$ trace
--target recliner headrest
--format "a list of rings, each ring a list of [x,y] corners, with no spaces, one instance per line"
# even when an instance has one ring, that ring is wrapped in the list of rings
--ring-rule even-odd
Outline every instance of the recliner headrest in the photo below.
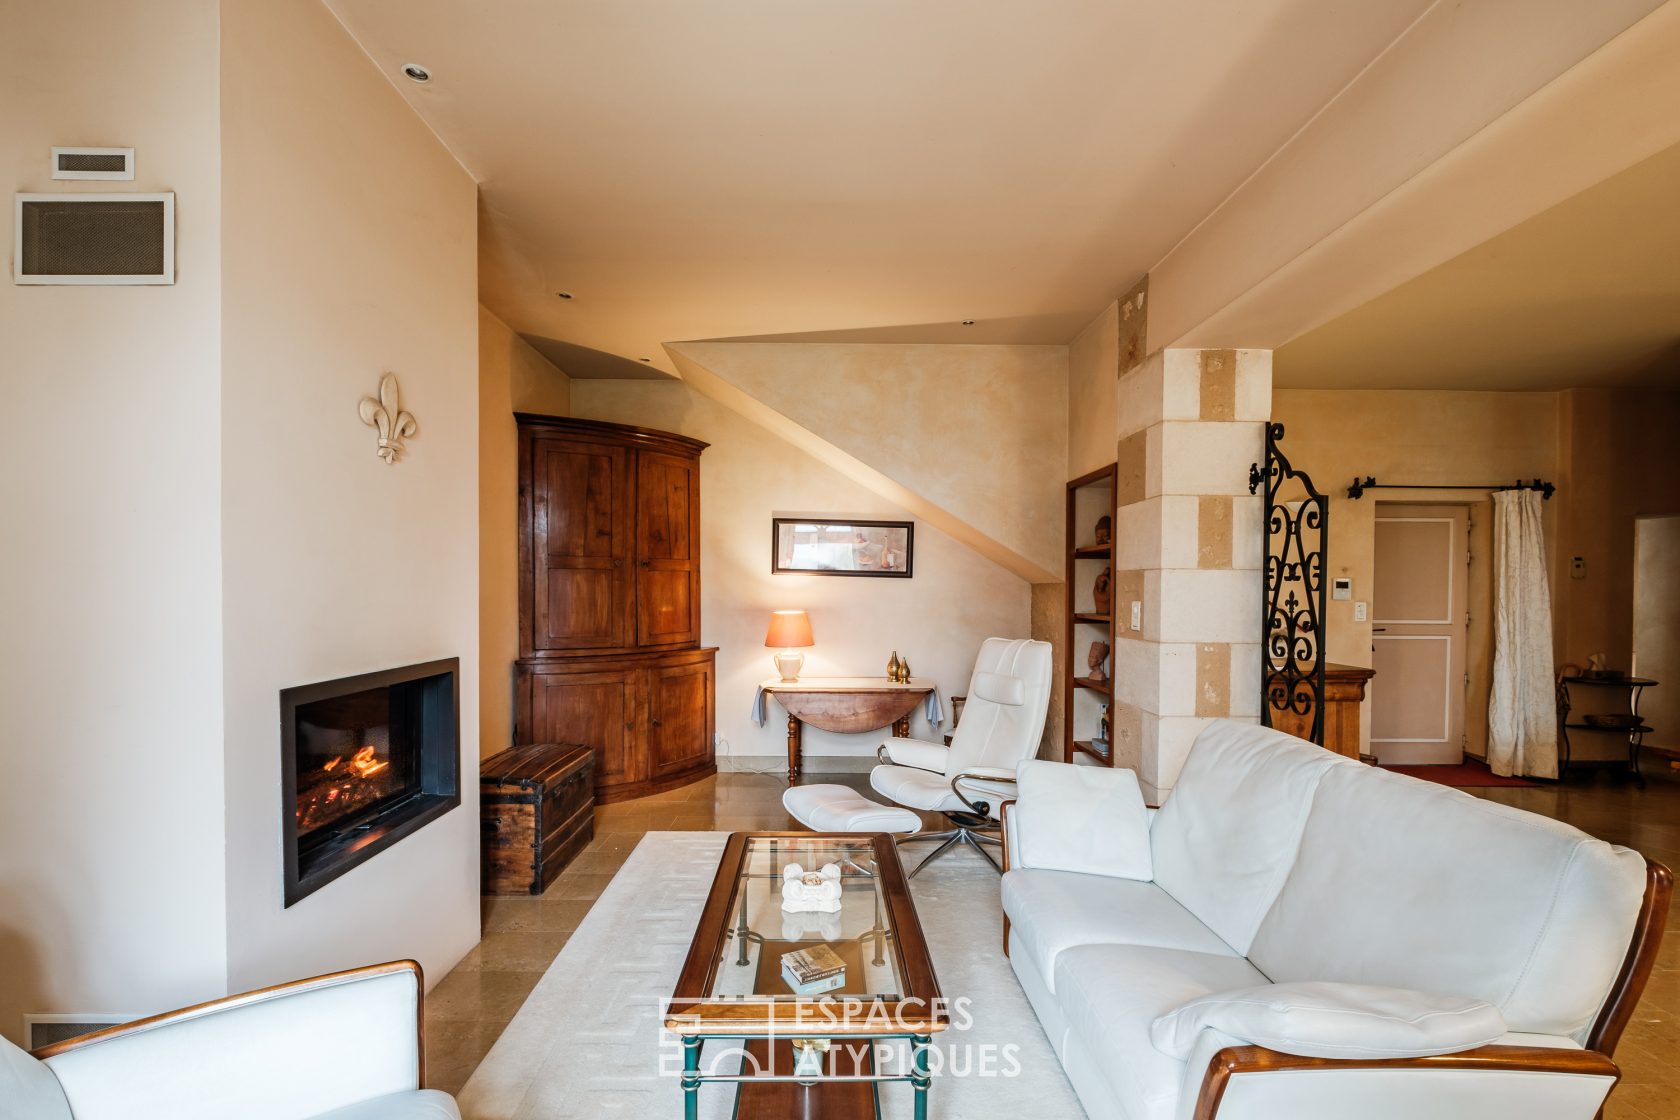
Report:
[[[1025,699],[1025,690],[1023,681],[1019,677],[982,671],[974,673],[971,685],[971,692],[978,698],[1002,705],[1019,706],[1023,704]]]

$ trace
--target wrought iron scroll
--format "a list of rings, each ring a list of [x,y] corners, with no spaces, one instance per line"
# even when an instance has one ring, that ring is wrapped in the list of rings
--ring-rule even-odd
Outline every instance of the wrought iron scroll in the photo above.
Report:
[[[1316,489],[1307,473],[1294,470],[1279,445],[1284,435],[1284,425],[1274,422],[1267,425],[1264,464],[1251,464],[1249,490],[1252,495],[1265,485],[1266,516],[1264,520],[1264,591],[1262,629],[1262,722],[1268,726],[1302,723],[1311,716],[1311,741],[1323,744],[1325,656],[1323,634],[1328,517],[1328,498]],[[1274,719],[1285,712],[1296,718]]]

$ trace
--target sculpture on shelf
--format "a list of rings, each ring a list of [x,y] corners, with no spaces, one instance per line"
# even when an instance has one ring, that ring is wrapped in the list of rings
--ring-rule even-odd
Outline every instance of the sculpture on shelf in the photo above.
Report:
[[[1106,665],[1107,659],[1111,651],[1109,644],[1100,640],[1093,642],[1089,650],[1087,659],[1089,678],[1094,681],[1104,681],[1109,680]]]
[[[1095,613],[1102,614],[1109,614],[1112,606],[1111,595],[1111,576],[1110,571],[1106,566],[1098,575],[1093,588],[1093,600]]]
[[[829,863],[816,870],[806,871],[800,864],[794,863],[783,868],[782,911],[795,913],[802,912],[836,913],[841,909],[841,869],[837,863]]]
[[[1095,540],[1097,544],[1108,544],[1111,540],[1111,518],[1105,514],[1098,519],[1095,528]]]
[[[1100,720],[1100,726],[1098,738],[1093,742],[1099,750],[1106,751],[1110,741],[1110,717],[1109,708],[1106,704],[1102,709]]]
[[[379,435],[376,454],[389,465],[394,464],[404,449],[404,440],[417,434],[417,423],[412,414],[400,408],[398,383],[394,374],[387,372],[380,379],[379,398],[362,397],[358,405],[358,413],[364,423],[377,429]]]

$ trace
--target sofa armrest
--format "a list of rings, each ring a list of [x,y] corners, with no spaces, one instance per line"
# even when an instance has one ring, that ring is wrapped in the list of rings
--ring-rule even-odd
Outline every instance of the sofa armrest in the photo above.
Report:
[[[1293,1056],[1257,1046],[1227,1047],[1216,1052],[1208,1064],[1191,1117],[1195,1120],[1263,1120],[1283,1116],[1312,1120],[1373,1114],[1460,1118],[1488,1115],[1522,1116],[1527,1120],[1592,1120],[1619,1078],[1617,1065],[1599,1052],[1570,1048],[1492,1045],[1454,1054],[1402,1059],[1333,1059]]]
[[[241,1115],[312,1116],[378,1096],[421,1088],[423,1079],[422,976],[418,963],[402,961],[337,973],[234,996],[107,1029],[35,1051],[57,1077],[78,1120],[218,1120]]]
[[[949,747],[925,741],[894,736],[888,739],[878,748],[877,755],[880,762],[887,765],[900,765],[944,775],[949,755]]]

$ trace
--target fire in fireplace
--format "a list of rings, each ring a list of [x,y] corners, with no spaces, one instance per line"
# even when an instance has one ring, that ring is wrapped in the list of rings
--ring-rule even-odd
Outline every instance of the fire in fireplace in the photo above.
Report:
[[[456,679],[459,660],[450,659],[281,691],[286,905],[290,905],[459,804],[459,746]]]

